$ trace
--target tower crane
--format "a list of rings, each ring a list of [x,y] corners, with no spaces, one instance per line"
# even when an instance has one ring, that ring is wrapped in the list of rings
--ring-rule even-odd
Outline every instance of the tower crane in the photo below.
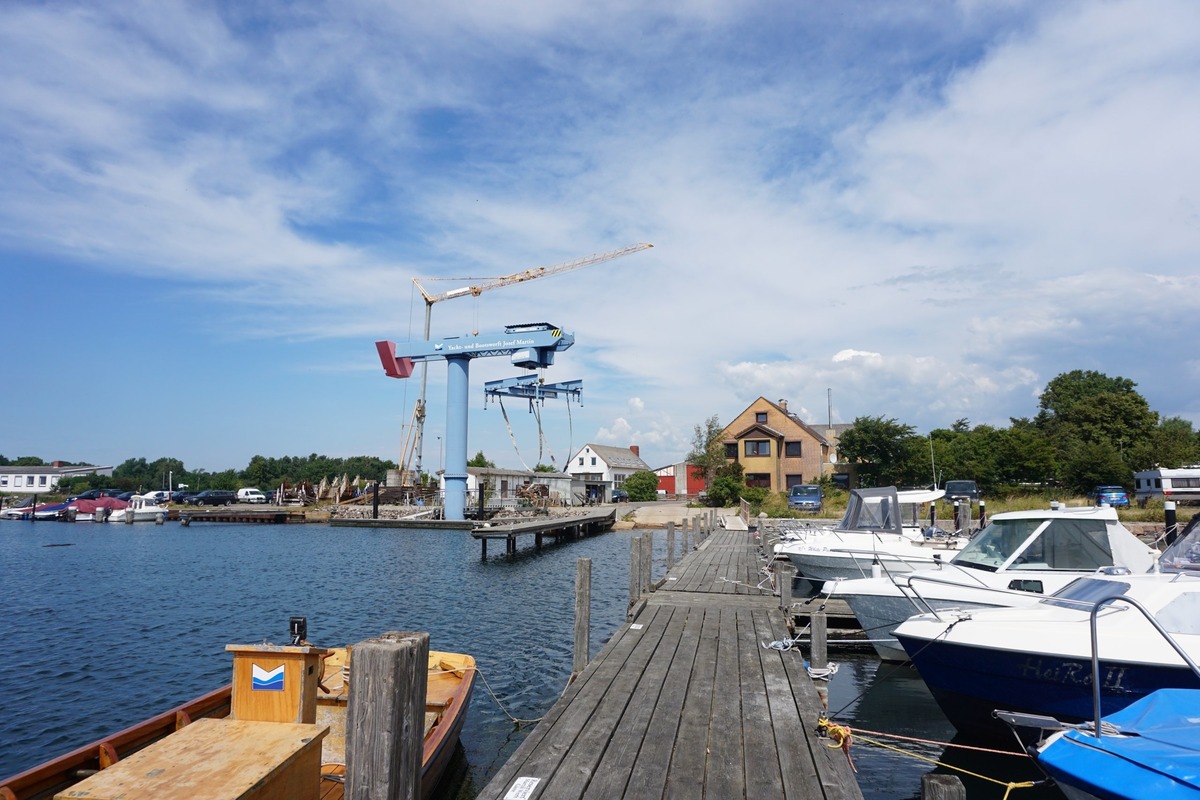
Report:
[[[412,282],[421,293],[425,301],[424,340],[430,340],[431,312],[434,304],[459,297],[472,296],[477,297],[486,291],[558,274],[632,254],[653,247],[651,243],[637,243],[623,248],[594,254],[553,265],[536,267],[501,277],[485,279],[465,278],[426,278],[425,281],[480,281],[470,285],[438,293],[432,293],[426,289],[418,278],[413,277]],[[422,363],[420,395],[414,415],[415,427],[415,438],[413,444],[416,461],[416,471],[420,473],[422,466],[423,440],[423,425],[425,416],[427,365]]]

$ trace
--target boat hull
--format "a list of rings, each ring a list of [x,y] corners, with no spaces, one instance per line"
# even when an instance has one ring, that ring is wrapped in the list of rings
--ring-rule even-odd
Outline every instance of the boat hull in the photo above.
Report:
[[[997,709],[1043,715],[1070,722],[1082,722],[1094,717],[1091,662],[1085,659],[956,643],[908,636],[901,630],[897,637],[947,718],[962,733],[984,738],[1011,737],[1010,729],[992,714]],[[1184,665],[1177,666],[1101,660],[1100,667],[1102,713],[1111,714],[1163,687],[1200,689],[1200,680]]]

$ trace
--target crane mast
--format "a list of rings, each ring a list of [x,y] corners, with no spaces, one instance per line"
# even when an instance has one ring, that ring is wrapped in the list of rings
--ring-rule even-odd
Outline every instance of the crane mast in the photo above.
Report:
[[[483,279],[478,283],[438,293],[430,293],[416,277],[411,280],[425,299],[425,313],[424,336],[425,342],[430,340],[431,311],[434,304],[459,297],[472,296],[477,297],[486,291],[558,274],[618,258],[654,247],[649,243],[638,243],[610,251],[598,253],[549,266],[540,266],[492,279]],[[427,377],[427,364],[422,362],[420,394],[414,414],[415,433],[414,448],[416,463],[416,473],[422,470],[423,445],[423,425],[425,417]],[[474,281],[481,279],[467,278],[428,278],[424,280]],[[401,464],[402,474],[407,471],[405,464]]]

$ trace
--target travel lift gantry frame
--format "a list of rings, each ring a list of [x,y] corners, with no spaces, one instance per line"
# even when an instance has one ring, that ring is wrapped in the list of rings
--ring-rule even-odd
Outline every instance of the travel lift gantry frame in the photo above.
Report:
[[[404,352],[399,352],[397,343],[385,340],[376,342],[377,350],[386,375],[395,378],[407,378],[412,374],[414,362],[447,361],[447,409],[444,519],[462,521],[465,517],[469,364],[472,359],[482,357],[509,356],[515,366],[530,370],[548,367],[554,362],[554,353],[570,348],[574,343],[574,335],[548,323],[526,323],[506,326],[502,334],[479,334],[468,337],[452,337],[440,340],[410,342],[403,344]]]
[[[521,456],[503,401],[504,396],[528,399],[530,408],[537,421],[539,438],[539,447],[538,458],[540,463],[544,441],[544,435],[539,407],[544,405],[544,399],[556,399],[561,396],[566,398],[568,409],[572,398],[582,406],[583,381],[578,379],[559,383],[546,383],[540,375],[529,375],[491,381],[484,383],[485,405],[494,397],[497,401],[518,457],[528,471],[529,467]],[[553,465],[554,457],[551,452],[550,458]]]

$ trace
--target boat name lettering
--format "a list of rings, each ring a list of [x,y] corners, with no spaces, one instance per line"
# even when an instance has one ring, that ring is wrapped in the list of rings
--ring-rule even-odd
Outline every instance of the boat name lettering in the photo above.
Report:
[[[1034,678],[1038,680],[1072,686],[1092,686],[1091,665],[1083,662],[1038,658],[1029,656],[1019,670],[1022,678]],[[1101,683],[1103,688],[1113,690],[1124,690],[1125,667],[1102,667]]]

